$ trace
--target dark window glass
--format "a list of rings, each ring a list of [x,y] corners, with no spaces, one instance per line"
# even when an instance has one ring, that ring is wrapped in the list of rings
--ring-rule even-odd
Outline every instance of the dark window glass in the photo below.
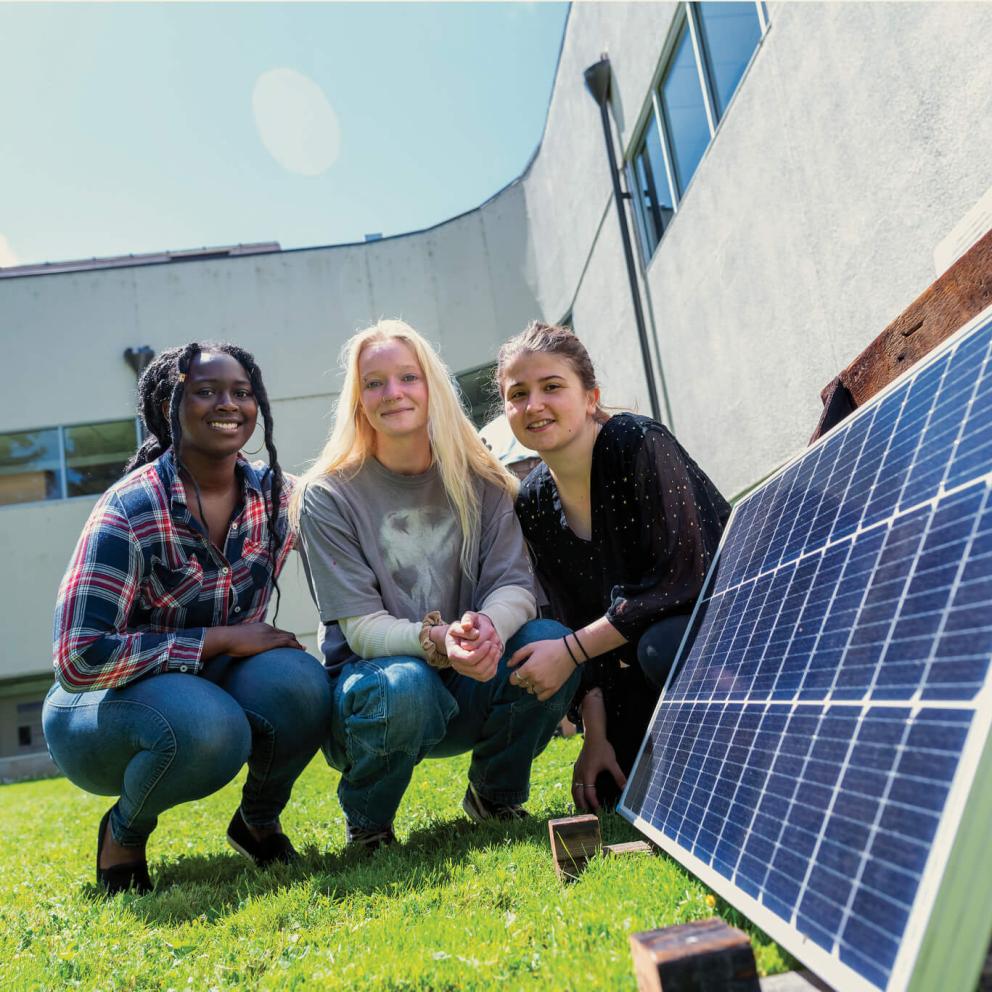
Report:
[[[62,494],[59,443],[59,432],[57,428],[5,434],[0,435],[0,505],[62,498]]]
[[[493,380],[495,369],[495,364],[455,376],[461,392],[463,407],[477,429],[482,428],[492,417],[496,403],[493,391]]]
[[[16,703],[17,746],[19,751],[27,751],[34,752],[43,751],[45,747],[44,737],[41,723],[43,700],[34,700],[26,702]]]
[[[722,116],[734,93],[746,66],[762,35],[756,7],[753,2],[701,2],[697,6],[706,64],[717,109],[717,117]]]
[[[120,477],[124,465],[136,448],[136,431],[134,419],[104,423],[69,427],[64,428],[68,496],[78,496],[100,494]]]
[[[651,257],[673,213],[673,206],[666,176],[662,150],[656,118],[652,114],[645,132],[641,147],[634,157],[632,167],[636,192],[637,214],[639,218],[645,261]]]
[[[683,25],[675,49],[675,53],[661,85],[661,103],[672,156],[678,195],[682,195],[693,175],[710,139],[705,107],[688,27]]]

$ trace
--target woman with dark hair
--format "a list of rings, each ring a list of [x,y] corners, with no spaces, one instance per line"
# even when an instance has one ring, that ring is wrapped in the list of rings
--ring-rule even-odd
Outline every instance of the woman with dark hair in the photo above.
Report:
[[[572,795],[578,809],[614,806],[635,758],[660,692],[679,647],[730,510],[727,502],[667,429],[655,420],[625,412],[611,416],[600,406],[600,392],[592,363],[581,341],[567,328],[535,323],[500,348],[497,381],[508,421],[517,439],[543,459],[522,483],[515,508],[556,618],[575,631],[565,637],[528,644],[511,659],[517,681],[530,686],[540,699],[556,691],[579,666],[583,681],[576,697],[585,731],[584,744],[573,773]]]
[[[278,823],[295,781],[316,752],[329,722],[330,694],[326,674],[292,634],[264,622],[270,595],[293,542],[286,523],[290,492],[272,440],[272,417],[260,370],[249,353],[231,344],[192,345],[163,352],[144,372],[139,382],[140,414],[148,436],[117,482],[96,502],[60,587],[54,625],[54,662],[57,680],[46,699],[42,721],[52,758],[68,778],[88,792],[120,797],[99,823],[96,881],[109,892],[151,890],[144,848],[161,812],[182,803],[209,795],[230,781],[247,761],[248,777],[227,833],[229,843],[260,866],[293,860],[297,854]],[[239,453],[254,431],[261,409],[269,465],[248,463]]]

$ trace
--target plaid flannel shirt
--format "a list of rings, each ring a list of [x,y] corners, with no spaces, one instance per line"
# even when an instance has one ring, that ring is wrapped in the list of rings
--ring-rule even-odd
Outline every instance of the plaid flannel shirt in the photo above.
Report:
[[[273,564],[268,549],[267,497],[272,482],[267,465],[238,460],[243,497],[229,527],[223,554],[212,545],[207,534],[192,515],[170,450],[155,461],[139,468],[107,490],[95,506],[83,530],[59,590],[54,622],[54,665],[59,683],[70,693],[117,687],[149,674],[169,672],[197,673],[202,667],[202,651],[206,627],[263,621],[272,589],[294,541],[285,540]],[[282,494],[280,521],[285,521],[293,480],[287,477]]]

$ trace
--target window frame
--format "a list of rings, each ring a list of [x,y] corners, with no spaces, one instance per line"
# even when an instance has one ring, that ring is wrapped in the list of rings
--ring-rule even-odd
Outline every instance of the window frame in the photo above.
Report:
[[[136,417],[122,417],[68,424],[51,425],[43,427],[31,427],[0,431],[0,435],[27,433],[34,431],[56,430],[58,434],[59,456],[59,495],[49,499],[39,500],[29,500],[0,504],[0,512],[28,507],[50,506],[54,504],[98,499],[101,494],[95,493],[72,496],[68,495],[68,468],[66,452],[66,429],[71,428],[96,426],[133,420],[135,431],[135,451],[139,448],[143,440],[143,433],[140,418]]]
[[[671,67],[683,29],[688,30],[706,114],[709,139],[700,161],[705,157],[730,109],[771,26],[764,0],[753,0],[760,29],[758,41],[742,71],[733,95],[723,113],[719,114],[707,66],[696,0],[682,0],[673,16],[649,88],[649,95],[645,101],[624,154],[624,170],[639,236],[639,248],[645,269],[649,266],[690,189],[699,166],[686,184],[686,189],[679,195],[676,181],[669,134],[660,100],[660,90]],[[636,176],[635,159],[645,151],[647,130],[653,117],[658,131],[664,165],[665,177],[672,202],[672,217],[649,252],[645,251],[648,241],[639,184]]]

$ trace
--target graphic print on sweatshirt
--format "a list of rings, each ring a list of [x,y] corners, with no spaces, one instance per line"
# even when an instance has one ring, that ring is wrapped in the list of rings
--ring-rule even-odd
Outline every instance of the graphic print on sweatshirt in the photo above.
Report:
[[[396,585],[408,595],[421,616],[436,608],[442,597],[441,591],[450,585],[452,562],[457,569],[460,533],[457,521],[449,511],[435,507],[391,511],[385,515],[380,529],[379,541],[385,563]]]

